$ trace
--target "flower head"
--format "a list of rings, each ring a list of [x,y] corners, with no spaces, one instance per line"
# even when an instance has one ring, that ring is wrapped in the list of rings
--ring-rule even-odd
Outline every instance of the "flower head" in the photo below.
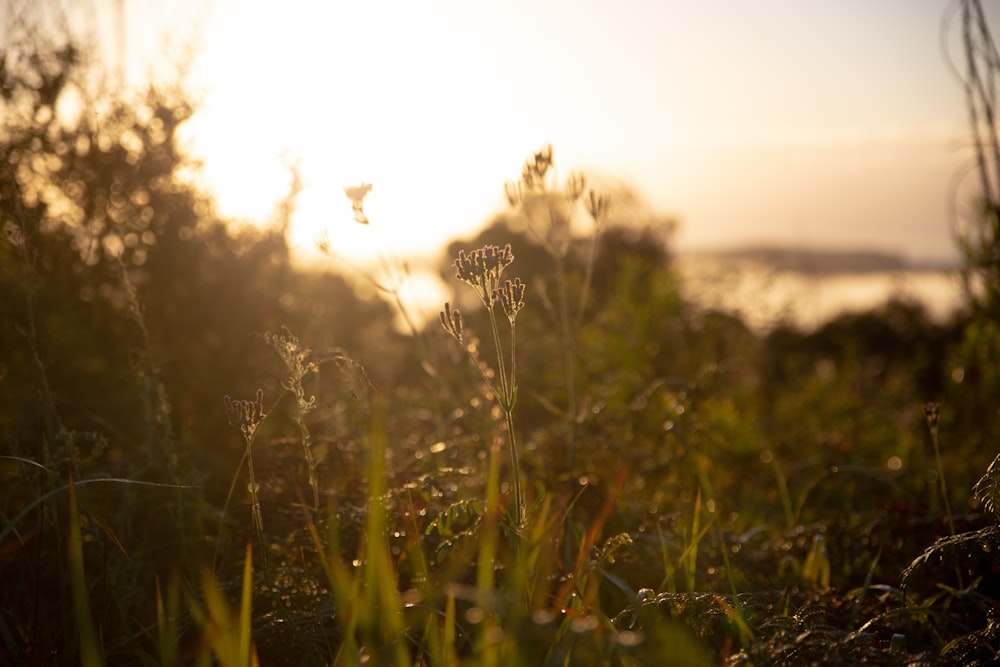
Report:
[[[457,309],[452,309],[449,303],[445,302],[445,310],[440,313],[440,320],[445,331],[457,340],[460,344],[463,343],[464,321],[461,312]]]
[[[525,285],[518,277],[513,280],[505,280],[499,289],[495,292],[495,299],[499,302],[511,325],[513,326],[517,315],[524,306]]]
[[[522,170],[522,181],[528,187],[534,189],[536,186],[544,188],[546,174],[553,164],[553,150],[551,145],[547,145],[540,150],[534,153],[533,157],[526,162]]]
[[[501,277],[504,269],[512,263],[514,259],[509,242],[502,248],[491,244],[468,253],[463,250],[459,250],[459,255],[453,264],[456,270],[456,277],[474,288],[482,301],[487,308],[492,308],[495,302],[496,293],[501,283]]]
[[[263,412],[263,391],[258,388],[255,400],[245,400],[233,399],[228,395],[224,396],[224,401],[227,417],[231,425],[240,428],[247,440],[252,439],[259,425],[265,416]]]
[[[363,201],[372,188],[372,184],[362,183],[360,185],[344,187],[344,191],[346,195],[351,201],[355,220],[362,224],[370,224],[363,210]]]

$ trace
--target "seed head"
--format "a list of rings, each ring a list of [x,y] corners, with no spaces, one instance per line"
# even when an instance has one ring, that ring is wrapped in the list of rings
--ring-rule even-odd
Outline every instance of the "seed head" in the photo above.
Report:
[[[553,150],[551,145],[547,145],[539,151],[534,153],[533,157],[526,161],[522,170],[522,180],[524,184],[530,188],[544,185],[546,174],[553,164]]]
[[[513,326],[517,315],[524,306],[525,285],[518,277],[513,280],[505,280],[503,284],[497,291],[494,298],[499,301],[511,325]]]
[[[449,303],[446,302],[444,311],[440,313],[440,320],[444,329],[461,344],[463,343],[464,322],[461,312],[457,309],[452,309]]]
[[[463,250],[459,250],[459,255],[453,264],[456,270],[456,277],[474,288],[482,301],[487,308],[492,308],[495,302],[495,294],[500,286],[502,273],[514,260],[509,242],[502,248],[491,244],[468,253]]]
[[[223,396],[227,417],[231,425],[240,428],[246,438],[250,440],[265,416],[263,412],[263,391],[258,388],[255,400],[245,400],[233,399],[228,395]]]

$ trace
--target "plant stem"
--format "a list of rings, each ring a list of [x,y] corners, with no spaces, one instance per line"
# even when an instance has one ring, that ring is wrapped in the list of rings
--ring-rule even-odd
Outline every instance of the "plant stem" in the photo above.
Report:
[[[504,360],[501,341],[495,315],[492,308],[489,308],[489,317],[495,344],[498,362],[498,374],[500,378],[500,403],[503,410],[506,424],[508,445],[510,450],[512,483],[513,489],[514,521],[518,530],[522,529],[524,518],[524,501],[520,478],[519,459],[514,424],[513,411],[515,398],[514,393],[516,385],[514,347],[515,343],[514,334],[515,328],[511,323],[511,359],[509,373]]]
[[[562,343],[564,354],[564,365],[567,396],[567,413],[566,418],[568,430],[568,472],[572,478],[575,463],[577,413],[578,409],[577,404],[575,373],[575,342],[569,315],[568,300],[563,259],[555,254],[558,295],[558,304]]]
[[[252,517],[261,552],[261,564],[262,570],[266,573],[266,558],[267,556],[261,509],[257,493],[257,485],[255,479],[252,454],[252,438],[246,437],[247,453],[247,460],[249,480],[249,489],[251,494],[252,508]]]
[[[300,430],[303,448],[308,470],[308,481],[313,493],[313,504],[312,509],[319,510],[319,501],[318,480],[316,474],[316,462],[311,447],[311,435],[305,423],[301,408],[297,415],[297,420]]]
[[[946,483],[942,461],[940,456],[938,428],[936,424],[930,429],[935,457],[938,477],[940,481],[940,488],[944,504],[951,536],[955,536],[956,532]]]
[[[505,417],[507,429],[507,436],[511,459],[512,477],[514,504],[514,520],[518,531],[523,527],[524,517],[524,502],[521,484],[519,466],[519,459],[516,438],[514,431],[513,410],[505,410]]]

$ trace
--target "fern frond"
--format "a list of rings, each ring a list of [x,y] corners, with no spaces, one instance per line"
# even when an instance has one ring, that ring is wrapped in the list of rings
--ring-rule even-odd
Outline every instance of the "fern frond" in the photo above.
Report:
[[[973,488],[973,493],[978,500],[983,509],[993,515],[994,518],[1000,522],[1000,455],[998,455],[990,465],[982,478],[977,482]]]

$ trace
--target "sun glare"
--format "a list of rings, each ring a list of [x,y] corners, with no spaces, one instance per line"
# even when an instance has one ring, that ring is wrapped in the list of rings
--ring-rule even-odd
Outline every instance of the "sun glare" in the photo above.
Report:
[[[473,48],[444,19],[401,2],[389,16],[361,3],[319,5],[303,2],[277,6],[261,2],[246,4],[220,2],[195,72],[195,83],[205,90],[203,107],[187,128],[192,152],[204,160],[203,176],[224,216],[266,222],[290,187],[292,167],[298,171],[303,185],[289,235],[300,257],[315,259],[314,243],[326,232],[332,251],[357,259],[372,257],[373,230],[355,224],[342,187],[363,182],[374,184],[365,206],[374,229],[397,252],[427,252],[437,249],[445,235],[476,230],[499,208],[508,165],[516,165],[525,149],[511,140],[513,115],[507,106],[509,100],[485,63],[476,61]]]
[[[944,67],[938,45],[941,9],[907,4],[906,12],[886,6],[865,14],[843,3],[817,6],[781,0],[761,6],[729,0],[710,12],[689,3],[536,3],[520,0],[491,4],[449,0],[340,2],[211,0],[198,8],[194,65],[189,81],[201,104],[186,131],[191,154],[203,162],[201,176],[225,217],[268,223],[297,172],[302,186],[289,234],[298,260],[315,260],[314,242],[325,232],[333,251],[361,262],[373,259],[373,235],[401,254],[435,253],[447,240],[473,234],[504,206],[503,182],[516,177],[523,157],[545,144],[554,144],[561,169],[604,173],[635,186],[655,210],[681,219],[678,247],[754,242],[763,238],[789,244],[896,245],[910,254],[946,255],[952,239],[942,212],[948,184],[962,158],[954,148],[964,131],[960,91]],[[374,184],[366,205],[371,227],[354,224],[342,187],[363,182]],[[134,12],[157,13],[151,0],[134,0]]]

